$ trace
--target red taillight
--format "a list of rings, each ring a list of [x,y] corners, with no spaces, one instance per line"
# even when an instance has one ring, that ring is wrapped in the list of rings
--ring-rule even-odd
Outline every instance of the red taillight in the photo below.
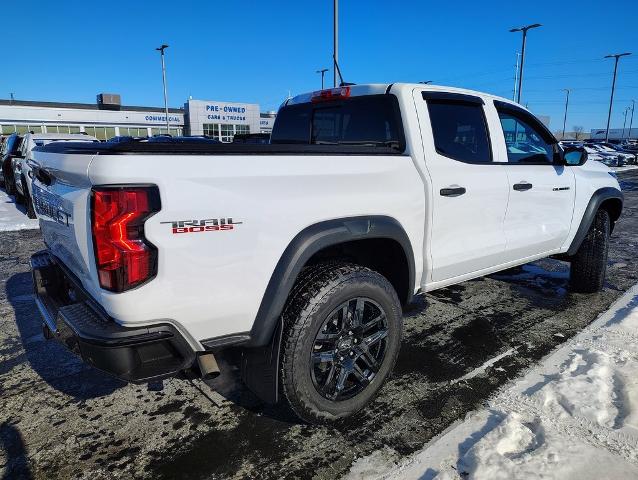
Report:
[[[322,90],[313,92],[311,99],[311,102],[315,103],[320,102],[336,100],[347,98],[350,98],[351,90],[349,86],[335,88]]]
[[[99,281],[102,288],[116,292],[121,292],[137,286],[155,276],[157,269],[157,249],[144,238],[144,223],[148,217],[160,210],[158,187],[150,187],[110,187],[93,189],[92,206],[92,233]]]

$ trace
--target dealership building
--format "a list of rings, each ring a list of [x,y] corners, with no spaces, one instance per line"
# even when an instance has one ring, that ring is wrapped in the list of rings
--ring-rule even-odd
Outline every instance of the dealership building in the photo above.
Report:
[[[124,135],[144,137],[167,133],[165,108],[122,105],[118,94],[99,94],[95,104],[10,100],[0,100],[0,131],[4,136],[15,132],[23,134],[30,131],[38,133],[86,133],[102,140]],[[206,135],[229,143],[235,134],[256,133],[270,133],[276,116],[275,112],[262,113],[258,104],[197,100],[189,99],[181,109],[169,108],[168,118],[169,128],[168,133],[174,136],[183,135]]]
[[[621,128],[609,128],[609,139],[614,140],[630,139],[634,139],[638,138],[638,128]],[[606,128],[599,128],[597,129],[591,129],[591,133],[590,138],[595,139],[605,139],[606,135]]]

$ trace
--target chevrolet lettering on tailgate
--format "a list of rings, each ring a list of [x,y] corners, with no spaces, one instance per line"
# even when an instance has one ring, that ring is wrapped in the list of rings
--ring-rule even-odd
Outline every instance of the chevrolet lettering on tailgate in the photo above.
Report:
[[[47,217],[62,225],[69,226],[72,220],[72,214],[64,210],[61,206],[61,202],[59,197],[49,192],[34,184],[33,187],[33,199],[34,207],[38,215]]]

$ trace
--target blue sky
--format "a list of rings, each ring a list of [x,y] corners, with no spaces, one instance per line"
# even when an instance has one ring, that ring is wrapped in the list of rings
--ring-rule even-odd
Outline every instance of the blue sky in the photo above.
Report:
[[[159,55],[153,48],[167,42],[169,105],[178,108],[188,98],[261,103],[262,110],[275,109],[287,95],[316,89],[321,85],[316,69],[332,66],[332,0],[239,2],[199,1],[113,1],[97,3],[68,0],[63,2],[31,1],[27,10],[21,2],[2,2],[2,31],[5,60],[0,67],[0,98],[8,98],[11,91],[17,99],[94,102],[97,92],[119,92],[125,105],[163,105]],[[551,129],[561,129],[564,104],[564,88],[573,88],[567,126],[602,127],[606,122],[613,61],[601,59],[607,53],[633,51],[634,55],[621,60],[612,127],[623,127],[622,110],[638,97],[638,0],[576,1],[414,1],[340,0],[340,63],[345,80],[359,83],[432,80],[438,84],[459,86],[511,97],[516,53],[520,48],[521,35],[507,32],[511,27],[538,22],[544,27],[530,32],[527,51],[523,100],[535,113],[551,115]]]

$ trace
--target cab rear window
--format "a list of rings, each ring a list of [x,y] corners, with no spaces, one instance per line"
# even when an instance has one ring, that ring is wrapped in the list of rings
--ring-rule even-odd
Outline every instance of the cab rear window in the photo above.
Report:
[[[357,145],[390,147],[402,151],[405,147],[405,143],[399,107],[396,97],[392,95],[369,95],[340,100],[317,103],[306,103],[282,107],[277,116],[271,139],[271,144]]]

